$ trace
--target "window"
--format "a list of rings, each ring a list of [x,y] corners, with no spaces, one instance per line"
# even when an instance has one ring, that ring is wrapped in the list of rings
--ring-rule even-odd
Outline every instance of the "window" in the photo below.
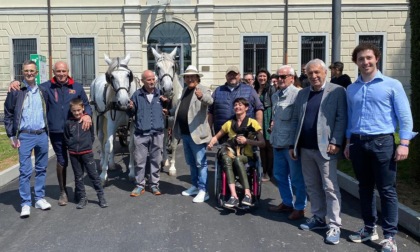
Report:
[[[191,65],[192,61],[191,50],[191,39],[189,34],[185,27],[175,22],[166,22],[158,25],[152,29],[148,38],[147,42],[150,47],[154,47],[157,51],[161,52],[170,53],[176,47],[178,48],[176,53],[175,60],[178,64],[177,73],[179,74],[184,72],[188,65]],[[149,49],[147,54],[148,58],[148,69],[154,69],[155,64],[155,60],[152,51]]]
[[[71,67],[72,76],[75,81],[82,83],[85,86],[90,86],[91,82],[95,79],[95,55],[94,38],[70,38],[70,45]]]
[[[23,62],[30,59],[30,54],[37,54],[37,42],[35,38],[31,38],[29,39],[14,39],[12,40],[13,46],[13,65],[14,79],[19,80],[19,81],[23,79],[23,76],[21,71]]]
[[[243,36],[243,73],[251,73],[256,74],[256,72],[262,68],[268,69],[268,36]]]
[[[326,36],[302,36],[301,39],[301,65],[304,65],[311,60],[317,58],[322,60],[326,63]]]
[[[382,56],[379,61],[377,66],[379,70],[383,73],[383,64],[385,55],[384,50],[384,36],[382,35],[359,35],[359,44],[364,43],[370,43],[376,45],[379,49],[381,53]]]

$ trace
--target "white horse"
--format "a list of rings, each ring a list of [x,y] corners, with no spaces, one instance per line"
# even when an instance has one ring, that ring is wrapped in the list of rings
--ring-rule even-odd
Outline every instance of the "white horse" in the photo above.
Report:
[[[95,108],[94,111],[94,122],[96,122],[97,134],[100,142],[101,154],[101,159],[100,163],[102,170],[100,177],[104,186],[108,178],[107,172],[109,168],[113,169],[115,167],[114,156],[114,140],[117,129],[121,126],[127,126],[129,123],[129,118],[126,112],[131,96],[135,92],[137,87],[132,72],[127,66],[131,57],[128,53],[124,59],[116,58],[111,60],[105,53],[104,58],[109,67],[106,73],[99,76],[92,82],[90,89],[90,99]],[[134,123],[130,123],[130,132],[129,151],[130,155],[129,168],[130,171],[129,176],[132,180],[134,177],[134,162],[131,154],[134,150],[133,135]]]
[[[157,86],[161,91],[163,95],[171,100],[171,107],[175,107],[182,93],[182,87],[179,80],[176,70],[175,56],[177,49],[176,47],[170,54],[164,53],[159,53],[153,48],[151,48],[155,59],[155,71],[157,74]],[[170,162],[169,175],[174,176],[176,175],[175,161],[176,153],[177,141],[173,138],[173,134],[171,134],[171,158]],[[166,127],[165,132],[164,142],[163,159],[167,165],[168,160],[167,149],[167,143],[169,139],[168,130],[173,128],[173,118],[168,118]]]

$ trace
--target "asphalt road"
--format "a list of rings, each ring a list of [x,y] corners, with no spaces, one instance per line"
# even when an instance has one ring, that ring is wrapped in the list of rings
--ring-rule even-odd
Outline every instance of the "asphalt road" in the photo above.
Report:
[[[117,169],[110,172],[109,184],[105,189],[105,195],[110,207],[102,209],[97,205],[97,198],[88,178],[85,179],[89,203],[85,209],[77,210],[74,202],[70,202],[66,207],[57,206],[58,188],[55,170],[55,158],[49,161],[46,191],[46,198],[52,205],[52,210],[44,211],[32,208],[30,218],[20,219],[20,200],[18,192],[18,182],[14,181],[0,189],[0,251],[155,251],[303,251],[380,251],[379,241],[362,244],[354,244],[347,240],[348,235],[362,226],[360,217],[358,200],[342,191],[342,212],[343,226],[339,245],[329,245],[324,243],[325,230],[314,232],[301,231],[298,227],[302,221],[289,221],[286,214],[274,214],[267,211],[268,205],[280,203],[277,189],[273,183],[267,182],[262,185],[261,207],[250,212],[240,212],[236,214],[223,210],[216,209],[213,191],[213,167],[214,153],[209,153],[209,182],[210,200],[202,204],[192,203],[192,197],[181,196],[181,192],[190,186],[188,169],[183,156],[182,145],[177,150],[177,177],[171,177],[165,172],[161,174],[161,188],[164,194],[158,197],[147,192],[141,196],[132,199],[129,195],[134,185],[128,181],[125,163],[128,163],[127,149],[122,149],[116,156]],[[399,251],[420,251],[420,244],[409,234],[401,231],[397,238]],[[71,199],[73,199],[74,182],[71,169],[69,169],[68,184]],[[306,216],[310,216],[308,205]],[[382,239],[382,233],[379,227],[378,231]]]

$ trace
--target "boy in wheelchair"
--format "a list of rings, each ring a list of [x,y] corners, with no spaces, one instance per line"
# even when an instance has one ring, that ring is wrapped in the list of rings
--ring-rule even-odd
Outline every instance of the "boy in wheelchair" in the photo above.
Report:
[[[245,167],[249,160],[253,158],[254,154],[251,146],[264,147],[265,143],[262,133],[262,129],[256,120],[247,117],[246,115],[249,105],[248,101],[244,98],[238,98],[234,100],[234,106],[235,118],[228,121],[224,124],[221,129],[211,140],[208,145],[209,150],[227,133],[229,140],[223,144],[220,153],[224,169],[226,173],[228,184],[231,194],[229,200],[225,202],[224,207],[239,207],[239,200],[236,192],[234,168],[244,189],[244,193],[245,195],[242,201],[243,205],[252,206],[252,198],[247,173]]]

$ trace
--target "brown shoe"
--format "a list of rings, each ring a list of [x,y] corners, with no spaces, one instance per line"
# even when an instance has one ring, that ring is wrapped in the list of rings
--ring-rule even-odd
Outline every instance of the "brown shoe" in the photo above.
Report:
[[[284,213],[287,212],[292,212],[294,210],[293,207],[288,206],[283,204],[282,202],[280,205],[276,206],[270,206],[268,209],[269,211],[274,212]]]
[[[298,220],[304,218],[304,210],[293,210],[293,211],[288,217],[289,220]]]

